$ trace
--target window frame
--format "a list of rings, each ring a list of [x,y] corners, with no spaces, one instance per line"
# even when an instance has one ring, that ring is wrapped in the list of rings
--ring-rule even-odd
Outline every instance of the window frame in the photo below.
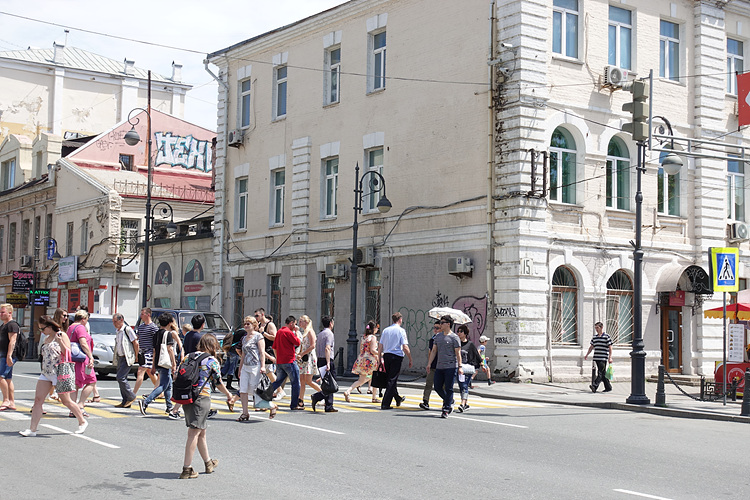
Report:
[[[5,251],[4,253],[5,233],[5,227],[4,225],[0,225],[0,261],[4,260]]]
[[[747,197],[746,192],[746,178],[744,170],[744,162],[740,157],[727,160],[727,173],[726,177],[727,183],[727,219],[732,221],[743,222],[747,221],[746,212]],[[742,201],[739,203],[736,202],[737,193],[741,193]],[[736,171],[731,169],[731,165],[737,165]]]
[[[286,64],[281,64],[273,66],[273,120],[278,120],[286,117],[287,113],[287,107],[288,103],[287,99],[288,65]],[[284,76],[280,77],[279,75],[282,70],[284,71]],[[283,111],[281,108],[281,104],[283,104]]]
[[[737,96],[738,92],[737,85],[737,79],[735,75],[744,72],[744,42],[735,38],[727,37],[727,94]],[[737,44],[738,52],[730,52],[730,42]]]
[[[630,211],[631,173],[631,166],[632,164],[627,146],[621,138],[613,137],[609,142],[606,160],[606,173],[605,177],[606,189],[606,206],[609,208]],[[618,147],[625,149],[626,156],[615,156],[610,149],[613,143]],[[624,179],[624,186],[619,182]],[[626,163],[626,166],[622,166],[621,163]]]
[[[17,222],[9,222],[8,247],[8,260],[15,260],[16,256],[17,230]]]
[[[325,50],[324,87],[324,106],[340,103],[341,84],[341,45],[340,44],[330,47]],[[338,62],[333,63],[333,54],[338,52]]]
[[[324,271],[320,273],[321,311],[320,316],[328,316],[332,318],[334,317],[335,305],[335,285],[336,281],[335,278],[327,277]]]
[[[561,4],[563,0],[553,0],[552,29],[552,53],[556,56],[579,60],[580,32],[579,22],[580,20],[580,4],[578,0],[574,0],[577,8],[574,10]],[[568,32],[571,26],[568,17],[574,18],[574,32],[571,36]],[[574,41],[575,45],[571,54],[568,45],[568,41]],[[559,51],[555,50],[555,43],[559,44]]]
[[[83,219],[81,225],[81,242],[80,255],[87,254],[88,250],[88,239],[89,235],[88,224],[88,219]]]
[[[249,180],[247,176],[235,178],[235,232],[244,231],[248,229],[248,195]],[[244,181],[244,192],[242,189],[242,184]]]
[[[274,325],[283,325],[283,318],[281,318],[282,297],[281,276],[277,274],[275,275],[269,275],[269,313],[273,318]]]
[[[580,340],[578,318],[578,310],[579,306],[578,301],[580,287],[575,273],[570,267],[562,265],[555,269],[551,278],[552,286],[550,301],[550,326],[551,344],[557,346],[576,346],[580,345]],[[555,277],[558,276],[558,270],[567,273],[571,279],[573,286],[562,284],[555,284]],[[572,294],[572,299],[568,298],[567,302],[573,304],[572,313],[564,311],[565,305],[565,293]],[[572,325],[572,329],[564,333],[563,325]],[[555,317],[556,311],[559,318],[559,324],[556,324]],[[556,305],[559,305],[559,310],[554,309]]]
[[[368,178],[362,184],[363,196],[362,213],[366,214],[379,212],[377,205],[381,198],[382,191],[370,192],[370,181],[377,176],[367,174],[370,171],[376,171],[383,176],[385,147],[382,145],[365,150],[365,168],[360,179],[363,179],[366,174]],[[380,150],[381,164],[374,164],[372,154]]]
[[[74,222],[67,222],[66,227],[66,257],[73,255],[73,249],[74,227]]]
[[[243,326],[244,314],[244,286],[245,282],[244,278],[234,278],[232,286],[233,294],[233,310],[234,328],[235,330]]]
[[[381,299],[382,281],[381,270],[378,268],[368,268],[365,272],[364,280],[365,288],[365,295],[364,320],[365,323],[371,320],[375,320],[376,324],[380,324],[381,310]]]
[[[578,157],[577,144],[571,132],[562,126],[557,126],[553,132],[550,140],[549,155],[549,200],[555,202],[575,205],[577,203],[578,161]],[[553,146],[552,143],[558,130],[562,136],[566,139],[566,148]],[[556,172],[555,179],[553,179],[553,165],[554,157],[558,157],[554,170]],[[572,155],[572,162],[566,162],[564,155]],[[573,182],[569,182],[565,183],[564,180],[569,177],[573,177]],[[568,139],[573,142],[573,146],[572,150],[567,143]],[[572,172],[566,172],[566,168],[572,165]],[[559,197],[557,191],[560,190]]]
[[[271,198],[269,220],[269,226],[272,227],[283,226],[284,222],[285,187],[286,183],[285,177],[285,168],[271,170],[270,196]],[[278,173],[283,175],[282,183],[278,183],[279,179]]]
[[[0,163],[0,191],[4,191],[12,188],[15,186],[16,162],[17,159],[14,157]]]
[[[611,275],[606,284],[605,315],[605,330],[611,338],[613,345],[620,346],[628,346],[632,344],[634,329],[634,290],[632,278],[623,269],[619,269]],[[623,320],[622,315],[624,311],[622,306],[624,298],[628,298],[629,302],[629,333],[623,334],[622,324]],[[616,279],[623,276],[627,279],[627,284],[629,288],[614,288],[615,282],[622,283],[622,279]],[[611,314],[613,310],[609,308],[614,304],[616,307],[616,318]]]
[[[680,53],[681,49],[680,40],[680,33],[681,25],[671,21],[660,19],[659,52],[659,76],[665,80],[680,82],[680,68],[681,60]],[[663,34],[663,29],[666,23],[675,27],[677,38],[672,36]],[[673,60],[672,54],[676,57],[676,64]],[[676,70],[676,74],[672,74],[673,70]]]
[[[127,253],[133,254],[137,252],[136,246],[140,232],[140,226],[141,220],[137,219],[121,218],[120,223],[120,241],[119,252],[120,254]],[[135,226],[133,227],[125,227],[127,226]]]
[[[31,219],[22,219],[21,246],[21,255],[32,255],[29,247],[31,232]]]
[[[248,77],[239,81],[237,86],[239,111],[238,121],[240,129],[245,129],[251,127],[252,91],[252,87],[251,78]],[[244,88],[245,84],[248,84],[248,89]]]
[[[633,25],[633,17],[634,13],[632,10],[617,6],[609,5],[608,36],[609,34],[608,59],[608,64],[632,71]],[[629,23],[612,19],[613,9],[621,11],[627,12],[630,18]],[[623,63],[623,51],[627,49],[627,61]],[[627,43],[623,42],[622,38],[627,33],[628,38]],[[612,37],[614,34],[614,47],[611,46],[613,42]]]
[[[321,178],[322,184],[321,188],[322,192],[321,201],[321,219],[333,219],[337,218],[337,205],[338,199],[337,194],[338,188],[339,166],[339,156],[334,156],[322,159],[321,174]],[[332,166],[330,174],[329,172],[329,166]],[[332,171],[335,167],[335,172]]]

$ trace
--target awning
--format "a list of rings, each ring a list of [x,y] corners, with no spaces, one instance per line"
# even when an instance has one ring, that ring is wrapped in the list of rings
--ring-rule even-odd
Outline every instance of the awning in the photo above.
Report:
[[[738,316],[740,321],[745,321],[750,320],[750,304],[737,303],[733,304],[727,304],[726,309],[726,317],[733,320]],[[704,311],[704,318],[712,318],[721,319],[724,317],[723,312],[723,306],[710,309]]]

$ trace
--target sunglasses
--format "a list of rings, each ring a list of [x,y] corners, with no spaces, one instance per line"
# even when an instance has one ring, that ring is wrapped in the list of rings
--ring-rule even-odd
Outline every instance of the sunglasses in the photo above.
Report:
[[[435,324],[434,323],[433,328],[439,328],[439,323]]]

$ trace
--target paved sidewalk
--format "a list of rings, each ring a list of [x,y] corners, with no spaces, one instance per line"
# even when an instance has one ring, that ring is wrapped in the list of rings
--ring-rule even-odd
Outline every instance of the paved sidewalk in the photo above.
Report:
[[[587,382],[559,383],[526,383],[498,382],[489,387],[485,381],[474,381],[474,388],[469,393],[489,398],[505,399],[614,409],[630,411],[637,411],[669,416],[750,423],[750,417],[741,416],[741,399],[735,402],[728,399],[725,407],[722,400],[714,401],[698,401],[683,394],[667,379],[665,383],[666,407],[654,406],[657,383],[646,382],[646,394],[650,401],[649,405],[632,405],[625,402],[631,391],[631,381],[614,382],[612,392],[602,393],[603,385],[597,393],[592,393]],[[681,386],[684,391],[697,398],[700,393],[700,387]],[[400,384],[409,387],[420,388],[424,386],[424,378]]]

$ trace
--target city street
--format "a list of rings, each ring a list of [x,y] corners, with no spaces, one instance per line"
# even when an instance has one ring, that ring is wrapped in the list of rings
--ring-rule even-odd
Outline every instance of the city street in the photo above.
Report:
[[[471,408],[464,414],[453,413],[446,421],[439,418],[439,400],[434,392],[430,412],[418,408],[422,392],[411,388],[401,392],[408,398],[399,410],[380,411],[367,394],[352,394],[352,403],[346,404],[340,392],[336,397],[337,414],[313,413],[309,407],[303,412],[288,412],[289,398],[283,399],[277,419],[268,422],[267,413],[251,413],[250,423],[235,423],[240,411],[230,414],[219,394],[213,402],[219,414],[210,421],[208,440],[211,456],[221,461],[213,474],[206,475],[197,452],[193,465],[202,474],[195,480],[178,480],[186,435],[185,422],[166,419],[162,399],[152,404],[146,417],[134,409],[115,409],[119,394],[114,378],[99,382],[103,401],[89,406],[90,425],[83,437],[71,434],[77,425],[62,405],[47,404],[37,438],[22,438],[17,432],[26,428],[39,364],[27,361],[17,365],[14,375],[18,412],[0,412],[0,433],[3,437],[3,498],[186,498],[209,497],[342,498],[662,498],[677,499],[739,497],[749,482],[742,466],[748,430],[744,424],[673,418],[613,410],[488,399],[470,398]]]

